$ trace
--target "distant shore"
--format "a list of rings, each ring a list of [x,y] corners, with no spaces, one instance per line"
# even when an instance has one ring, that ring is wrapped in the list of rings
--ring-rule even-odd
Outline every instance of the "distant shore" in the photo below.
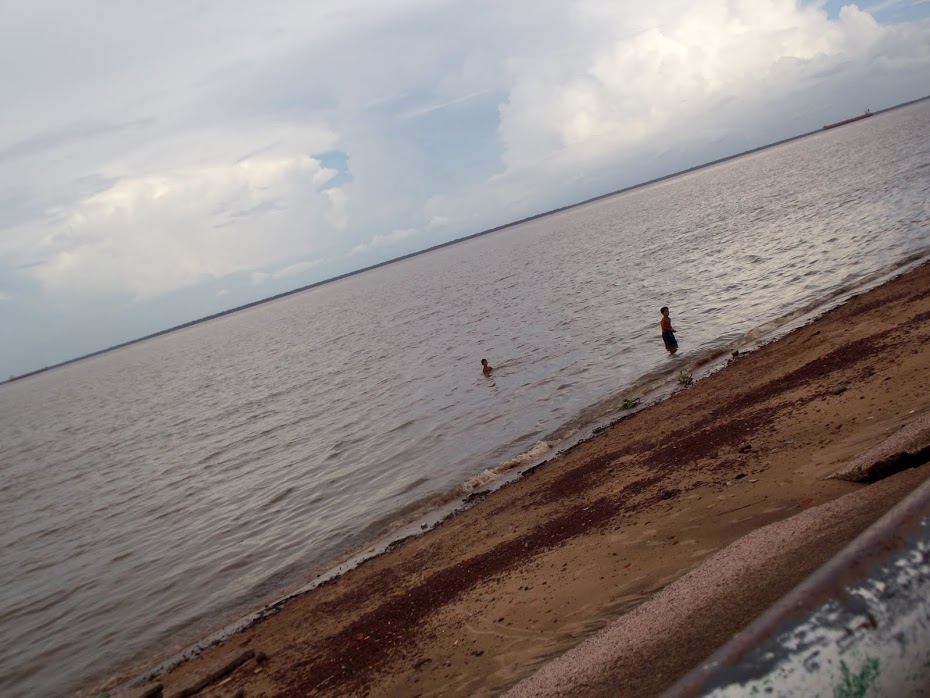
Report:
[[[828,478],[850,460],[930,410],[930,265],[925,264],[832,310],[819,319],[762,348],[736,356],[726,368],[629,417],[420,536],[291,601],[273,615],[135,690],[139,694],[160,685],[166,697],[200,685],[199,696],[411,695],[484,696],[499,694],[610,622],[624,616],[716,552],[761,527],[872,486]],[[712,652],[717,645],[837,551],[883,512],[860,508],[828,542],[766,573],[753,605],[707,624],[674,629],[642,646],[617,681],[632,695],[656,695]],[[884,488],[884,505],[891,506],[900,489]],[[129,671],[109,682],[110,689],[136,675]],[[907,477],[924,477],[922,468]]]
[[[6,380],[0,381],[0,385],[29,377],[142,342],[176,331],[299,293],[405,260],[548,216],[694,172],[787,143],[824,133],[823,127],[766,144],[625,187],[570,204],[487,229],[388,260],[306,285],[187,322],[68,360],[10,377]],[[926,96],[869,113],[873,116],[903,108],[930,99]]]

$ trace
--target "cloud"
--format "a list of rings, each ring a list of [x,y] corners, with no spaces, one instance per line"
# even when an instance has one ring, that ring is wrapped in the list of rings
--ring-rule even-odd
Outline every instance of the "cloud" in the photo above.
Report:
[[[20,2],[4,6],[0,42],[0,157],[9,167],[0,168],[0,285],[20,303],[26,297],[50,317],[91,298],[93,308],[115,307],[132,298],[161,322],[185,321],[219,306],[217,297],[234,304],[316,280],[809,130],[847,115],[923,96],[930,67],[930,22],[897,19],[926,4],[882,0],[872,8],[894,14],[896,24],[880,23],[867,11],[837,2],[673,0],[650,4],[628,0],[539,1],[529,13],[523,5],[482,0],[348,0],[338,3],[277,2],[269,11],[244,0],[192,4],[173,0],[138,7],[88,0],[78,6]]]
[[[369,252],[378,248],[391,247],[398,243],[409,239],[418,234],[418,230],[411,228],[405,229],[396,229],[387,234],[382,234],[376,235],[366,242],[355,246],[350,253],[355,255]]]
[[[459,96],[437,103],[417,107],[400,113],[396,118],[403,119],[414,119],[457,106],[473,100],[479,97],[489,94],[492,90],[482,90]]]
[[[345,229],[348,223],[348,214],[347,209],[348,199],[348,195],[344,189],[337,187],[324,190],[323,194],[329,205],[326,215],[327,221],[336,228],[341,230]]]
[[[467,227],[467,221],[503,223],[508,217],[526,215],[816,128],[821,123],[881,103],[887,106],[922,95],[930,65],[930,23],[883,25],[853,5],[844,6],[832,21],[818,6],[801,6],[791,0],[773,0],[764,3],[668,2],[654,5],[584,0],[562,19],[564,43],[511,55],[504,60],[509,87],[501,104],[498,128],[502,167],[492,176],[464,192],[434,192],[423,208],[424,215],[443,217]]]
[[[0,148],[0,163],[40,153],[74,143],[93,140],[102,136],[120,133],[138,125],[136,124],[111,124],[100,122],[83,122],[71,124],[49,131],[36,133],[4,147]]]
[[[264,284],[269,281],[299,277],[309,272],[322,266],[326,261],[322,259],[312,259],[290,264],[272,271],[253,271],[249,276],[250,283],[254,286],[259,286]]]
[[[334,189],[318,194],[317,187],[328,175],[317,161],[307,156],[264,156],[232,164],[208,163],[123,179],[104,191],[52,213],[45,232],[30,251],[46,261],[30,270],[49,296],[61,298],[126,292],[139,301],[204,281],[273,264],[312,252],[321,235],[332,228]],[[344,210],[339,225],[346,224]]]
[[[319,267],[323,262],[323,260],[315,259],[301,262],[289,265],[275,272],[274,275],[277,278],[286,278],[301,275],[308,271]]]
[[[427,225],[427,230],[437,230],[447,226],[450,222],[449,219],[442,216],[436,215],[431,216]]]
[[[645,142],[707,137],[708,124],[728,122],[726,110],[712,107],[733,100],[776,103],[791,96],[808,75],[877,58],[875,46],[893,39],[895,28],[879,26],[872,17],[851,5],[843,8],[837,21],[830,21],[824,12],[785,0],[760,3],[664,3],[639,12],[613,12],[611,4],[592,0],[580,3],[574,31],[591,36],[590,50],[568,66],[513,61],[510,68],[513,84],[507,101],[501,108],[500,136],[505,146],[504,160],[508,171],[520,171],[555,158],[557,167],[566,160],[584,161],[614,156]]]
[[[258,286],[263,284],[271,278],[272,278],[272,274],[268,272],[258,271],[254,271],[249,275],[250,283],[254,286]]]

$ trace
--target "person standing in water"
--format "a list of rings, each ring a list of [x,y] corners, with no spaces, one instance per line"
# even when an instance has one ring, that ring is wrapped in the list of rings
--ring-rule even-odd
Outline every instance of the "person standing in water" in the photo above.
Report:
[[[660,310],[662,317],[660,324],[663,339],[665,347],[670,354],[674,354],[678,350],[678,345],[670,319],[669,310],[668,306],[663,306]]]
[[[493,367],[491,367],[486,359],[481,360],[482,367],[483,365],[482,371],[485,376],[490,375],[493,370]]]

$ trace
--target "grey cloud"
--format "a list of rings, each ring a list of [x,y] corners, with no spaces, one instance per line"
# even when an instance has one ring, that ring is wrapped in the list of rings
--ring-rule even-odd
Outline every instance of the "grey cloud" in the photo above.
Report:
[[[837,76],[847,71],[854,65],[852,61],[847,60],[838,62],[834,64],[812,72],[807,80],[809,82],[816,82]]]
[[[278,199],[268,199],[246,209],[234,210],[235,201],[227,201],[215,207],[212,211],[212,215],[216,217],[226,217],[228,220],[213,227],[224,227],[232,223],[234,220],[262,214],[274,210],[282,210],[285,208]]]
[[[247,209],[228,214],[231,219],[242,219],[260,215],[272,211],[285,209],[278,199],[269,199]]]
[[[74,181],[75,188],[79,195],[84,197],[91,196],[105,191],[113,186],[119,180],[113,177],[109,177],[96,173],[79,176]]]
[[[259,148],[254,149],[248,152],[244,155],[235,159],[233,164],[240,164],[260,155],[262,155],[274,149],[281,141],[274,141]]]
[[[97,138],[102,136],[113,135],[151,123],[148,119],[121,124],[98,121],[86,121],[69,124],[60,128],[38,133],[0,149],[0,162],[4,162],[35,155],[67,145]]]
[[[22,187],[10,187],[0,192],[0,231],[6,230],[24,222],[33,219],[42,213],[43,207],[36,199],[30,191]]]
[[[48,212],[51,207],[67,205],[75,199],[86,198],[107,190],[118,180],[97,174],[89,174],[74,179],[68,193],[55,198],[46,194],[41,198],[31,189],[22,185],[9,186],[0,190],[0,231],[5,231],[25,223],[49,218]]]

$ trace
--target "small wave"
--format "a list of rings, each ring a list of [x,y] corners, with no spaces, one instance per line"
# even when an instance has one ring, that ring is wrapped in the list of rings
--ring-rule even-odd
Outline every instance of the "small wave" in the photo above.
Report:
[[[240,556],[228,561],[217,570],[217,575],[227,574],[242,569],[248,568],[253,562],[251,556],[246,555],[244,556]]]
[[[278,493],[262,505],[262,508],[266,508],[275,504],[281,501],[294,492],[294,487],[289,487],[284,490]]]
[[[427,477],[421,477],[416,479],[404,487],[396,496],[405,495],[413,491],[431,480]]]
[[[415,419],[410,419],[395,427],[389,429],[387,433],[393,433],[404,429],[417,423]]]
[[[127,559],[133,556],[137,552],[134,550],[126,550],[128,551],[123,551],[113,556],[110,561],[110,564],[116,563]]]
[[[492,468],[487,469],[463,483],[462,490],[467,493],[476,492],[505,473],[515,468],[532,462],[540,458],[551,449],[551,444],[546,441],[539,441],[531,449]]]

